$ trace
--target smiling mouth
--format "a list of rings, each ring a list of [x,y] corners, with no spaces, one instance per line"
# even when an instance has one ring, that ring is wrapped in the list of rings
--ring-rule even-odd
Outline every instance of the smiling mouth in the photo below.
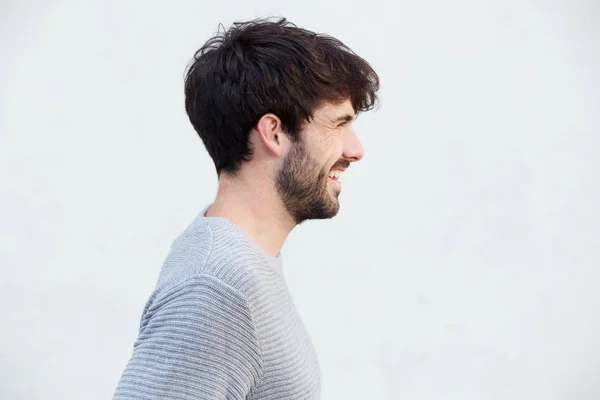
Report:
[[[328,175],[328,181],[331,181],[333,185],[337,187],[340,191],[341,189],[341,184],[340,179],[344,171],[335,169],[337,170],[331,170]]]
[[[339,181],[344,172],[343,170],[335,169],[336,170],[331,170],[328,175],[329,178],[336,181]]]

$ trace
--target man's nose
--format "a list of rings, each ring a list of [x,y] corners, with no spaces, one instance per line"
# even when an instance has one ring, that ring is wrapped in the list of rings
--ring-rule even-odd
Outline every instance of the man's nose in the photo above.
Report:
[[[363,147],[354,130],[355,129],[350,129],[347,134],[346,141],[344,147],[343,157],[351,162],[355,162],[361,160],[364,155],[364,151]]]

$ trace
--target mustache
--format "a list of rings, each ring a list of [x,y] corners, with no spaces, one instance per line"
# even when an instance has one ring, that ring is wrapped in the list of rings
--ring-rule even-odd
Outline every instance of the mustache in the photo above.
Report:
[[[332,169],[340,168],[345,169],[346,169],[349,167],[350,163],[349,161],[344,159],[340,159],[339,161],[334,164],[331,168]]]

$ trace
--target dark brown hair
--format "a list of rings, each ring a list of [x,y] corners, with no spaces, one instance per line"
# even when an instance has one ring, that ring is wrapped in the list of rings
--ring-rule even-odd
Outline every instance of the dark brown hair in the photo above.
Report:
[[[350,99],[356,114],[372,109],[377,101],[376,93],[379,88],[379,78],[369,64],[336,38],[299,28],[283,18],[277,20],[263,19],[234,23],[232,27],[211,37],[196,53],[186,75],[185,86],[185,107],[191,122],[213,160],[218,174],[222,171],[235,173],[244,161],[248,161],[252,154],[249,144],[249,133],[264,114],[273,113],[279,117],[286,132],[292,140],[298,141],[303,124],[310,121],[315,110],[325,101],[338,102]]]

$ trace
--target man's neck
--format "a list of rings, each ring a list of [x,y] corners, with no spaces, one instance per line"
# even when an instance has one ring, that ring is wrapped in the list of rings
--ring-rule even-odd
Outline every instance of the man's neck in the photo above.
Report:
[[[227,219],[241,228],[252,238],[254,242],[268,254],[274,257],[278,256],[287,237],[296,224],[293,219],[284,209],[274,187],[270,187],[270,183],[245,180],[242,176],[233,179],[222,176],[219,180],[219,187],[216,199],[206,214],[207,217],[221,217]]]

